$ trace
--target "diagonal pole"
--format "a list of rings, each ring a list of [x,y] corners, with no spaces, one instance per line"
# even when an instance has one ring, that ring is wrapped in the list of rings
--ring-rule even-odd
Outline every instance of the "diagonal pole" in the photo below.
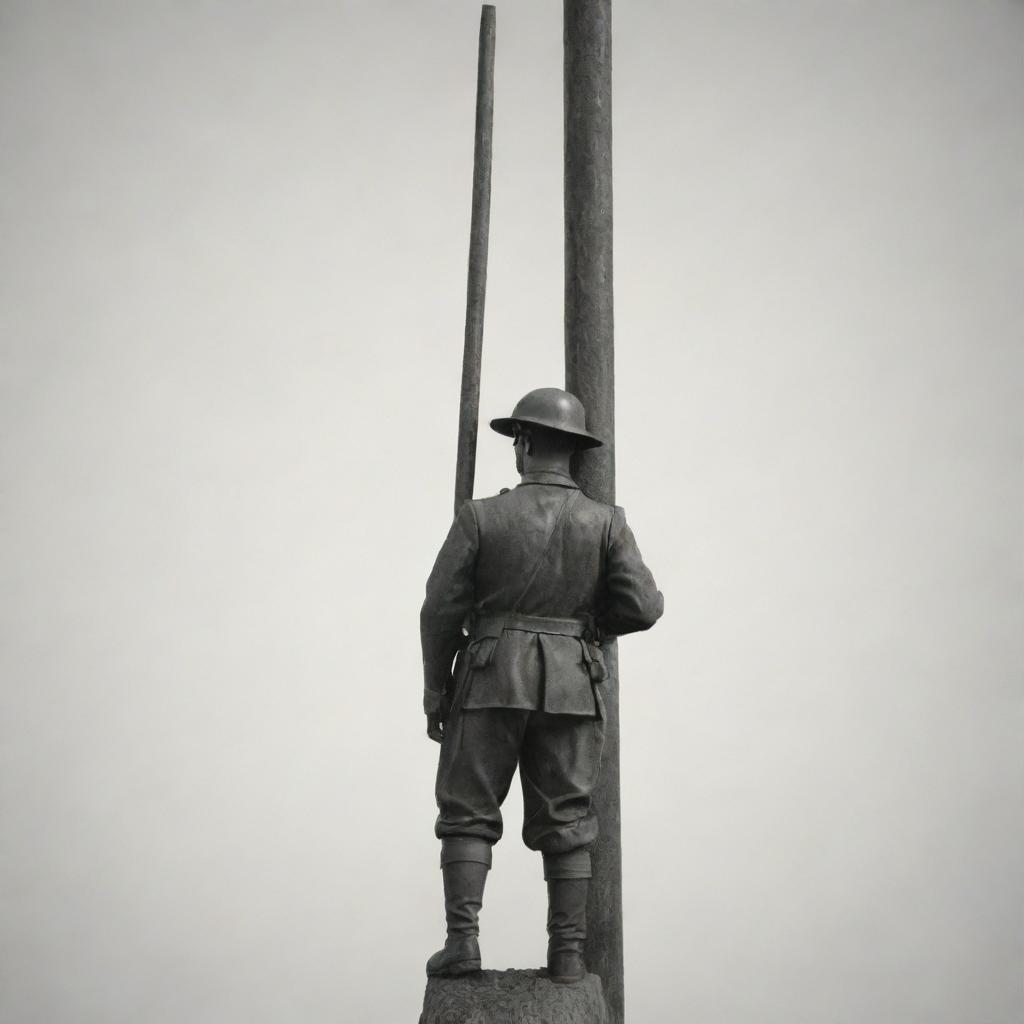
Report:
[[[611,0],[564,0],[564,196],[565,218],[565,347],[566,389],[580,397],[587,411],[587,426],[604,441],[606,446],[581,453],[575,474],[584,491],[600,501],[615,503],[612,209]],[[593,852],[594,874],[588,900],[588,936],[586,952],[587,967],[602,978],[612,1024],[622,1024],[624,1017],[620,781],[619,764],[619,691],[617,646],[613,640],[604,649],[610,677],[602,684],[607,713],[605,745],[599,784],[593,796],[602,831]]]
[[[490,201],[494,90],[495,6],[483,5],[481,13],[478,60],[472,201],[466,312],[454,505],[456,515],[464,502],[472,498],[475,476],[484,313],[486,288]]]

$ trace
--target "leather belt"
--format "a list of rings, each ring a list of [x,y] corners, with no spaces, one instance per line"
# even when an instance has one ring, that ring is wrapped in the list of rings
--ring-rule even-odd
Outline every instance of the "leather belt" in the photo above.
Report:
[[[503,631],[507,629],[546,634],[568,636],[582,639],[592,631],[587,620],[552,618],[526,615],[518,613],[506,613],[499,615],[481,616],[474,621],[471,634],[474,640],[486,637],[500,637]]]
[[[601,647],[593,641],[594,631],[592,620],[549,618],[510,612],[499,615],[481,616],[473,622],[470,634],[470,664],[472,668],[483,669],[489,665],[499,641],[505,630],[516,630],[539,634],[559,635],[575,638],[579,641],[583,661],[593,682],[600,683],[608,676]],[[481,645],[480,641],[493,637],[495,643]]]

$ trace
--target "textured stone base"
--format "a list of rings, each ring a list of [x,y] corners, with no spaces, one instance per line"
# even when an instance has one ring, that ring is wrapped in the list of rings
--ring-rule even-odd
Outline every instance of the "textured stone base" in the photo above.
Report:
[[[548,980],[545,970],[509,970],[505,971],[484,971],[461,978],[430,978],[427,983],[423,1010],[419,1024],[608,1024],[609,1018],[599,977],[590,973],[576,984],[556,984]]]

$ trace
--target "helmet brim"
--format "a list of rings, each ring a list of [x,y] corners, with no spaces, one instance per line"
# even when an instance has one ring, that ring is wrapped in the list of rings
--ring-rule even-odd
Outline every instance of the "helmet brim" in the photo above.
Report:
[[[603,441],[588,432],[572,431],[554,427],[542,421],[528,417],[504,417],[490,420],[490,427],[498,433],[508,437],[514,437],[516,424],[527,424],[537,426],[556,433],[560,433],[573,438],[577,443],[577,448],[586,449],[603,446]]]

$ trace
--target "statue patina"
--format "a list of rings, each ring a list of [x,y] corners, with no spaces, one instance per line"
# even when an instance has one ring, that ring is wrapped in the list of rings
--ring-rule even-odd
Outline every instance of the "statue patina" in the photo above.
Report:
[[[496,496],[462,504],[429,576],[421,617],[427,735],[441,745],[436,786],[447,933],[445,944],[427,963],[427,976],[462,976],[481,970],[478,917],[494,845],[503,835],[501,808],[518,765],[523,791],[525,845],[541,853],[549,900],[547,970],[551,981],[570,984],[586,977],[583,955],[588,882],[592,875],[589,849],[599,834],[591,796],[599,774],[604,731],[602,643],[606,638],[649,629],[663,613],[663,598],[641,556],[622,508],[597,502],[581,492],[569,470],[574,451],[603,444],[586,427],[585,409],[575,396],[558,388],[541,388],[522,397],[510,416],[490,421],[493,430],[513,438],[519,485]]]

